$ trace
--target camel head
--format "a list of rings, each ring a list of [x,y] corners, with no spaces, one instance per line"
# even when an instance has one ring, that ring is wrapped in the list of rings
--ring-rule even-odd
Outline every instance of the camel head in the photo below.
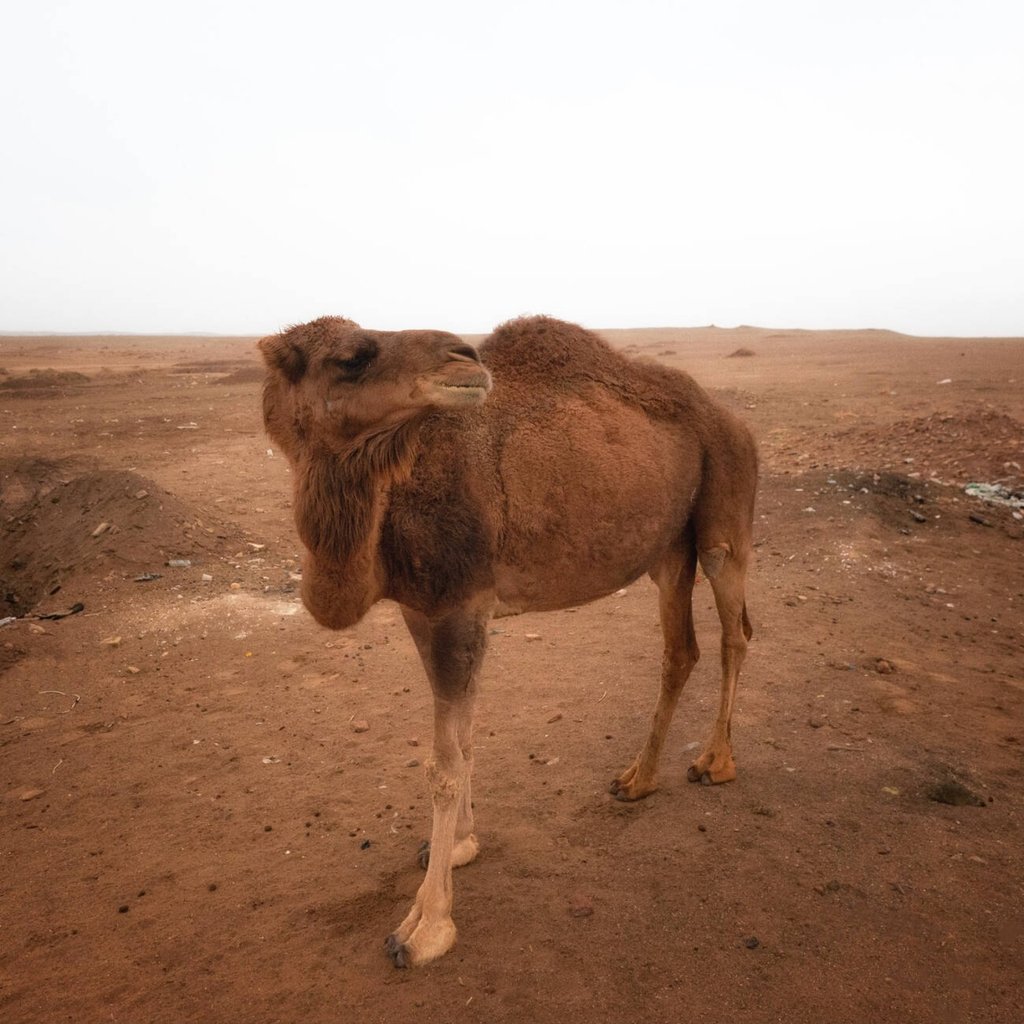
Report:
[[[347,448],[365,438],[394,430],[430,410],[467,408],[482,403],[491,387],[491,375],[481,364],[476,350],[451,333],[436,331],[371,332],[344,318],[324,317],[263,339],[258,343],[268,369],[264,395],[264,419],[269,435],[291,456],[311,441],[335,450]]]

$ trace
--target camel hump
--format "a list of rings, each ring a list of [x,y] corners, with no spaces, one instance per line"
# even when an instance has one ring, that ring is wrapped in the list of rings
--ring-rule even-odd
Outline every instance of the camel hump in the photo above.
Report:
[[[575,377],[600,378],[613,371],[622,359],[600,336],[578,325],[546,316],[529,316],[510,320],[500,325],[482,344],[479,351],[483,362],[493,369],[510,373],[523,378],[556,374],[561,381]]]
[[[532,316],[511,320],[499,326],[479,347],[481,360],[495,373],[495,382],[518,381],[534,390],[581,395],[598,389],[656,419],[686,422],[699,433],[704,432],[710,404],[708,398],[688,374],[676,369],[629,358],[594,333],[578,325],[545,316]]]

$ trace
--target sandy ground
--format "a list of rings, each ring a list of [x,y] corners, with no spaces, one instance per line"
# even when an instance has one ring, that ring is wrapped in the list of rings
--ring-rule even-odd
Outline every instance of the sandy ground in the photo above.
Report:
[[[716,712],[718,631],[706,582],[697,584],[698,635],[706,654],[686,689],[668,741],[660,792],[633,806],[615,802],[606,787],[641,745],[656,696],[660,647],[654,587],[647,580],[583,609],[495,621],[480,702],[474,795],[482,856],[456,874],[457,947],[440,963],[418,971],[395,971],[381,946],[417,889],[416,847],[429,830],[430,803],[421,766],[430,742],[429,691],[396,608],[382,603],[354,630],[331,634],[317,627],[297,602],[288,469],[261,432],[253,339],[0,337],[0,617],[18,616],[0,629],[0,1015],[5,1022],[345,1022],[440,1021],[1017,1022],[1024,1018],[1024,856],[1022,852],[1024,521],[963,493],[969,481],[1024,486],[1024,340],[915,339],[882,331],[808,332],[710,329],[608,332],[613,344],[691,372],[754,427],[764,460],[749,603],[755,630],[733,723],[739,780],[713,789],[686,784],[684,771]],[[32,618],[79,604],[85,610],[60,620]]]

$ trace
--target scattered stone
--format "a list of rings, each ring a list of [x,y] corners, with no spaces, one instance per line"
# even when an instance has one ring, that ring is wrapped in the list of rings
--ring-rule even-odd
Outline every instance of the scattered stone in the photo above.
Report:
[[[280,763],[281,758],[274,756],[264,756],[262,759],[262,763],[267,765]]]
[[[111,528],[111,524],[108,522],[101,522],[92,532],[91,536],[95,538],[100,536],[105,533]]]
[[[541,639],[541,635],[534,633],[527,633],[524,638],[528,641],[537,641]]]
[[[20,795],[20,801],[29,801],[37,798],[44,794],[44,790],[40,788],[31,788],[23,791]]]
[[[969,516],[970,521],[985,527],[993,527],[993,523],[981,515],[972,512]]]
[[[365,720],[357,720],[352,722],[352,730],[356,733],[363,733],[368,732],[370,728],[369,723]]]
[[[372,845],[371,840],[367,839],[360,844],[360,849],[363,850],[369,849]]]
[[[242,589],[242,584],[239,582],[232,582],[230,585],[230,590],[234,591],[238,591]]]
[[[187,568],[191,567],[191,560],[187,559],[171,559],[166,562],[167,567],[180,568]]]
[[[30,623],[28,628],[30,633],[40,635],[48,633],[45,628],[37,623]]]
[[[624,587],[614,593],[613,597],[620,598],[626,596],[628,591]]]
[[[118,635],[106,638],[101,641],[101,645],[104,645],[113,648],[119,647],[122,641],[122,637]]]
[[[139,667],[132,665],[128,665],[126,668],[127,672],[133,675],[135,674],[139,674],[141,670]]]
[[[407,739],[407,745],[414,747],[418,747],[420,744],[420,740],[416,737],[411,737]]]
[[[203,573],[200,579],[204,582],[212,582],[213,576],[207,573]]]
[[[128,913],[131,908],[127,905],[120,905],[118,908],[118,913]]]
[[[560,757],[556,756],[545,761],[546,766],[553,766],[557,765],[560,761]]]
[[[159,579],[161,578],[161,574],[152,572],[147,572],[134,576],[132,581],[139,583],[148,582]]]
[[[146,498],[149,493],[147,489],[141,489],[136,491],[134,495],[135,498],[140,500]]]
[[[912,519],[917,523],[922,524],[927,522],[927,517],[924,515],[914,510],[910,510],[909,513]]]
[[[754,936],[751,936],[744,940],[744,944],[747,949],[752,950],[756,949],[760,946],[760,942],[758,938]]]
[[[404,764],[404,768],[415,768],[420,766],[420,762],[417,758],[413,758],[408,760]]]
[[[824,719],[816,717],[812,717],[808,719],[808,725],[814,729],[819,729],[826,725],[827,721]]]
[[[547,724],[553,724],[561,720],[563,716],[561,713],[556,713],[551,717],[547,720]]]
[[[876,659],[874,667],[876,672],[880,674],[891,674],[895,672],[895,666],[889,661],[882,658]]]
[[[584,918],[592,916],[594,912],[594,908],[592,898],[584,894],[575,895],[570,899],[569,912],[570,916],[577,918]]]

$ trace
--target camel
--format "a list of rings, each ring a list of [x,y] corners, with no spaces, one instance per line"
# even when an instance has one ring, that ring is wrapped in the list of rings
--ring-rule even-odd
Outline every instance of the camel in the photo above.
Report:
[[[263,339],[259,344],[267,369],[263,400],[264,427],[294,468],[294,517],[304,549],[301,598],[318,623],[333,630],[352,626],[380,599],[397,601],[433,689],[434,745],[425,765],[432,796],[433,823],[424,861],[427,873],[405,918],[385,943],[395,967],[423,965],[445,954],[454,944],[452,869],[472,862],[479,851],[471,796],[473,708],[492,615],[572,607],[608,595],[649,573],[659,589],[664,649],[660,692],[648,738],[634,760],[610,785],[616,798],[637,801],[656,790],[661,749],[681,691],[699,656],[690,601],[698,562],[709,580],[721,622],[721,702],[710,736],[686,775],[692,782],[723,783],[736,777],[730,730],[737,680],[751,634],[745,599],[757,474],[756,446],[748,429],[682,372],[626,357],[584,328],[547,317],[520,318],[501,325],[476,349],[453,334],[437,331],[372,331],[339,317],[324,317]]]

